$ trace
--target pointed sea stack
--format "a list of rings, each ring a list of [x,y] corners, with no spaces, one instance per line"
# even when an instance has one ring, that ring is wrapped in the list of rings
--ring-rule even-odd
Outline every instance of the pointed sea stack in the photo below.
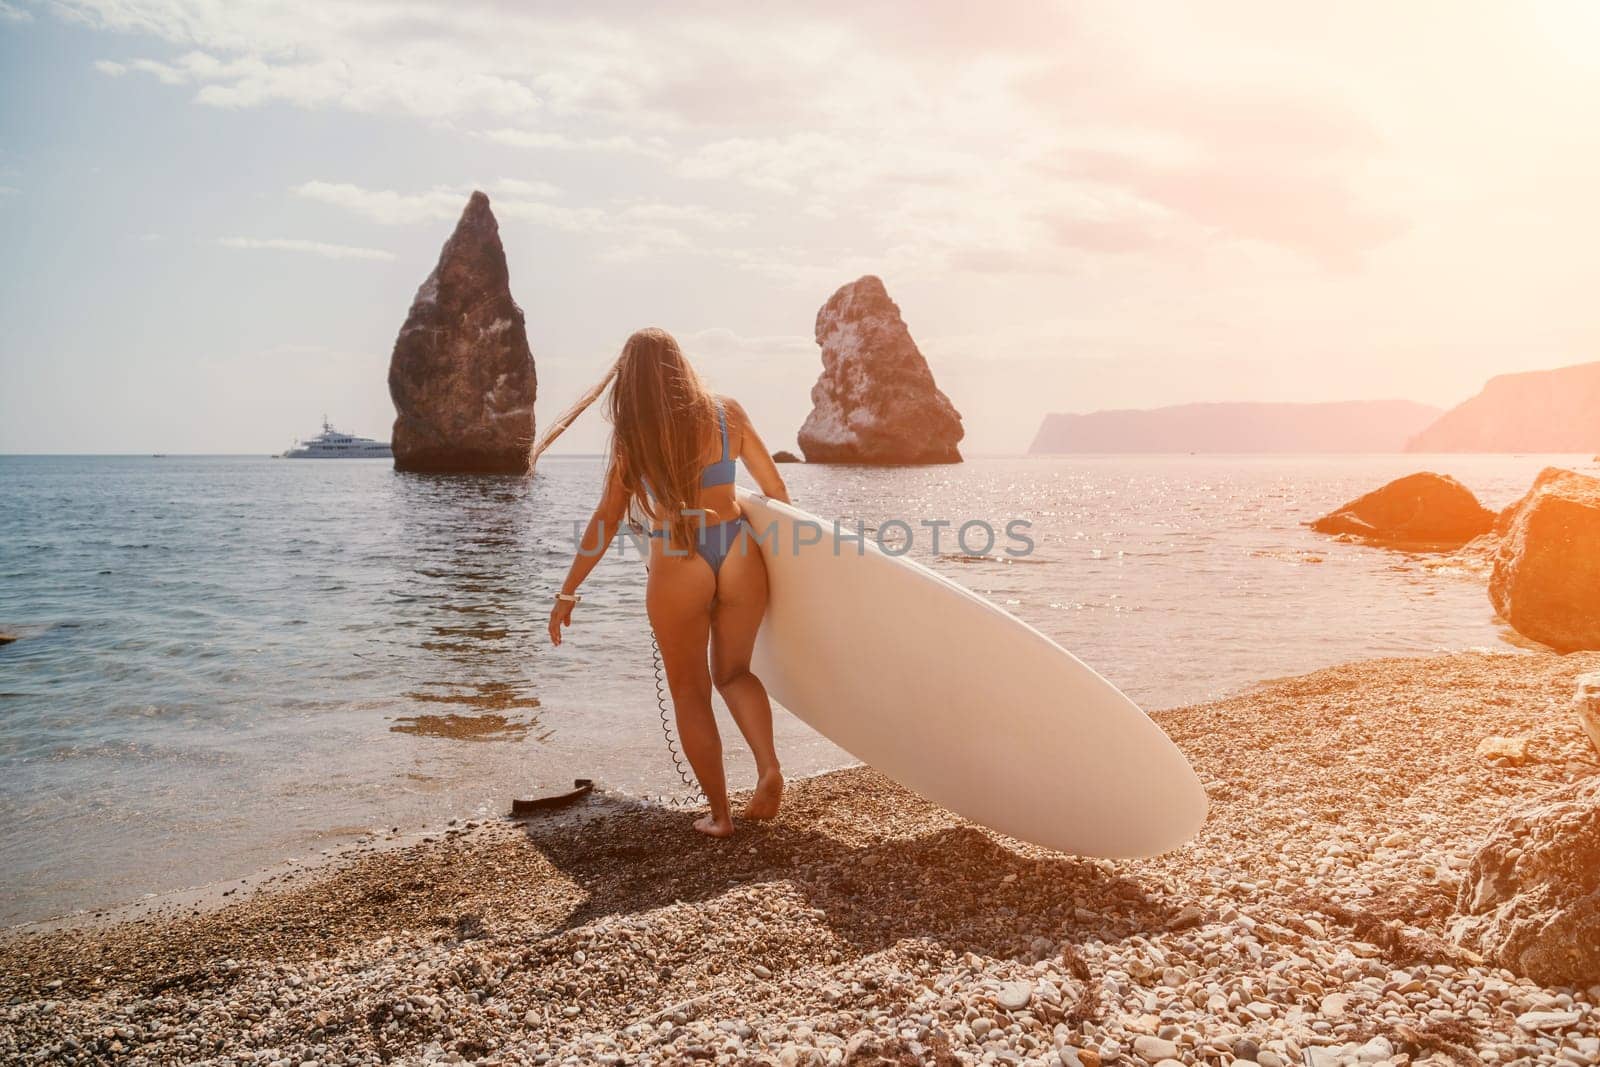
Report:
[[[810,393],[814,405],[797,438],[807,462],[900,465],[962,462],[957,446],[964,434],[960,415],[936,384],[899,311],[879,278],[869,275],[838,289],[818,313],[814,335],[821,349],[823,372]]]
[[[487,195],[474,191],[433,272],[420,287],[394,346],[388,382],[397,413],[392,440],[396,470],[441,473],[527,473],[535,426],[536,372],[525,329],[524,315],[511,296],[505,255]]]

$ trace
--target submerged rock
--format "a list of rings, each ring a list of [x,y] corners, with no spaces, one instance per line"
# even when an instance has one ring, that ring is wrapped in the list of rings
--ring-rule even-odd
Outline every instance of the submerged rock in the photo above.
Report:
[[[1521,634],[1561,652],[1600,648],[1600,479],[1557,468],[1546,468],[1536,479],[1529,493],[1505,512],[1496,527],[1500,536],[1488,589],[1497,612]]]
[[[1351,535],[1385,547],[1440,551],[1459,547],[1493,529],[1495,514],[1482,506],[1470,490],[1451,477],[1430,472],[1420,472],[1397,479],[1308,524],[1318,533]]]
[[[1590,985],[1600,982],[1600,777],[1592,777],[1509,812],[1497,822],[1471,862],[1458,894],[1457,906],[1462,915],[1452,926],[1461,943],[1544,985]]]
[[[799,445],[808,463],[928,464],[961,462],[958,445],[964,434],[960,415],[936,384],[899,311],[879,278],[869,275],[838,289],[819,311],[814,329],[824,368],[812,391],[813,409],[798,434]]]
[[[510,294],[508,266],[487,195],[474,191],[433,272],[420,287],[396,341],[389,371],[389,389],[397,412],[392,441],[396,470],[459,473],[526,473],[534,434],[535,366],[526,335],[524,315]]]

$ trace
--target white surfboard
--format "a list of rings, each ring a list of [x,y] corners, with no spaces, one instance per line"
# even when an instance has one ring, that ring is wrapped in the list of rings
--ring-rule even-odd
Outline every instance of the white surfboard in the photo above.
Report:
[[[886,554],[869,537],[859,555],[853,540],[834,550],[833,523],[740,488],[738,498],[761,540],[769,574],[770,603],[757,640],[753,667],[774,700],[851,754],[913,791],[976,823],[1047,848],[1085,856],[1128,859],[1159,854],[1188,841],[1203,823],[1208,808],[1204,790],[1184,756],[1149,716],[1110,683],[1039,631],[978,596],[905,557]],[[797,523],[823,531],[822,543],[795,550]]]

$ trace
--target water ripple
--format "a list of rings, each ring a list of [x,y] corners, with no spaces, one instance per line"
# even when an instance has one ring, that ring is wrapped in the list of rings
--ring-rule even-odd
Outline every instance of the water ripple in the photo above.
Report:
[[[621,788],[657,792],[677,788],[657,730],[640,562],[617,551],[597,565],[565,646],[553,651],[542,637],[551,597],[570,559],[574,521],[585,519],[602,480],[597,459],[549,458],[535,479],[399,475],[383,462],[298,463],[249,458],[0,457],[0,626],[20,639],[0,649],[0,922],[246,871],[316,844],[341,827],[414,824],[503,809],[509,797],[584,776]],[[1499,644],[1502,636],[1476,573],[1313,537],[1300,523],[1420,464],[1414,457],[1066,457],[976,460],[957,467],[910,469],[785,467],[796,501],[823,516],[853,516],[875,528],[888,520],[1030,520],[1037,551],[1019,559],[944,542],[938,556],[919,535],[912,556],[1002,604],[1075,651],[1149,707],[1198,700],[1254,681],[1352,658]],[[1498,507],[1518,495],[1548,457],[1428,457]],[[800,773],[841,762],[842,754],[785,716],[778,726],[787,766]],[[753,772],[739,745],[729,743],[731,780],[746,783]]]

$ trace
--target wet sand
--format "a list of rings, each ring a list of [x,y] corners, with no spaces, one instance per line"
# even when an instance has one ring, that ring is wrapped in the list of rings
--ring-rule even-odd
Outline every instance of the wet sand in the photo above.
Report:
[[[1157,860],[1110,863],[1049,854],[966,824],[860,767],[792,783],[782,818],[714,843],[688,831],[689,814],[602,797],[542,818],[469,824],[340,857],[322,869],[149,906],[136,916],[10,934],[0,945],[0,1061],[167,1062],[846,1063],[1220,1064],[1249,1059],[1265,1067],[1451,1059],[1466,1063],[1600,1064],[1600,991],[1542,989],[1454,947],[1445,936],[1461,871],[1489,824],[1508,806],[1600,768],[1570,709],[1575,675],[1600,668],[1600,655],[1466,655],[1369,661],[1260,685],[1232,698],[1158,715],[1200,773],[1214,808],[1197,840]],[[1473,755],[1485,735],[1530,737],[1530,762],[1501,767]],[[1580,1021],[1553,1032],[1518,1024],[1540,1009],[1577,1013]]]

